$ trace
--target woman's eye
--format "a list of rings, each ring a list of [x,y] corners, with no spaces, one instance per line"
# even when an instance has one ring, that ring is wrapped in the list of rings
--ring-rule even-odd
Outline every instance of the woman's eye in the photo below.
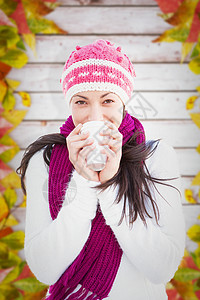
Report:
[[[109,99],[105,100],[106,101],[111,101],[108,103],[115,102],[113,100]]]
[[[80,100],[79,100],[75,102],[77,104],[81,102],[82,103],[86,101]]]

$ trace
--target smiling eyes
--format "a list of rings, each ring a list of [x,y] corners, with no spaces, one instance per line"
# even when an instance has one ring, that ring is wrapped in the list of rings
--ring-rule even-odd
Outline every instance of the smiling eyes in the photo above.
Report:
[[[86,101],[83,100],[79,100],[74,103],[77,104],[81,102],[82,103]],[[110,101],[109,103],[114,102],[113,100],[109,99],[107,100],[106,100],[103,102]],[[79,105],[81,105],[80,103]]]

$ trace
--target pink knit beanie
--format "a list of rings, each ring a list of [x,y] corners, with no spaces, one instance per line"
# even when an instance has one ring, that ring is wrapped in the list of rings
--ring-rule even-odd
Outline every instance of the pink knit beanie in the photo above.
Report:
[[[109,91],[115,93],[120,97],[124,104],[129,100],[132,94],[134,82],[135,72],[133,65],[127,56],[121,52],[121,47],[115,48],[113,44],[107,40],[99,39],[93,43],[82,47],[76,45],[76,51],[73,51],[64,65],[64,69],[60,81],[62,86],[62,90],[69,105],[72,96],[79,92],[86,91]]]

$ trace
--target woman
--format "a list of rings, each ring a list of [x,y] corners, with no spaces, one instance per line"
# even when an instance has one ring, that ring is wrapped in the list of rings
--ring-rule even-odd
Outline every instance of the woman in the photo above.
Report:
[[[50,286],[45,299],[91,299],[132,300],[162,300],[167,299],[165,285],[174,275],[184,254],[185,242],[185,226],[180,197],[180,178],[176,154],[173,148],[162,141],[145,141],[145,134],[142,124],[125,110],[125,105],[130,98],[133,90],[134,68],[128,57],[121,53],[121,47],[116,48],[108,41],[100,39],[91,44],[81,47],[77,46],[65,64],[61,80],[62,88],[71,113],[67,120],[60,128],[60,133],[47,135],[40,138],[27,148],[19,168],[23,190],[27,195],[25,238],[25,254],[28,265],[37,278]],[[80,134],[82,126],[86,121],[104,121],[109,128],[101,134],[105,137],[103,145],[109,146],[102,151],[107,155],[107,161],[103,170],[96,172],[87,167],[86,158],[88,153],[93,150],[93,140],[88,140],[89,134]],[[26,172],[26,188],[24,181]]]

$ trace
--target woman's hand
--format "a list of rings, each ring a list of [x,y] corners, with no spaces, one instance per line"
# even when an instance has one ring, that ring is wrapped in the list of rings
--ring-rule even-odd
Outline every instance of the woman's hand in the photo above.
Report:
[[[69,159],[78,173],[88,180],[95,181],[99,182],[99,177],[97,172],[92,170],[91,169],[87,167],[87,163],[86,159],[88,154],[95,148],[95,145],[91,145],[95,142],[93,138],[89,140],[88,141],[89,131],[87,134],[83,133],[79,134],[81,129],[83,125],[79,123],[79,125],[75,127],[71,133],[67,136],[66,141],[67,146],[69,154]]]
[[[122,147],[123,135],[119,132],[117,127],[112,123],[108,120],[105,124],[105,125],[110,128],[108,129],[103,133],[99,134],[105,136],[105,139],[101,142],[98,143],[101,145],[107,145],[109,146],[102,150],[101,149],[101,153],[103,153],[107,155],[107,161],[105,166],[103,170],[99,172],[99,178],[101,183],[103,183],[113,177],[117,172],[119,168],[121,158],[122,154]]]

